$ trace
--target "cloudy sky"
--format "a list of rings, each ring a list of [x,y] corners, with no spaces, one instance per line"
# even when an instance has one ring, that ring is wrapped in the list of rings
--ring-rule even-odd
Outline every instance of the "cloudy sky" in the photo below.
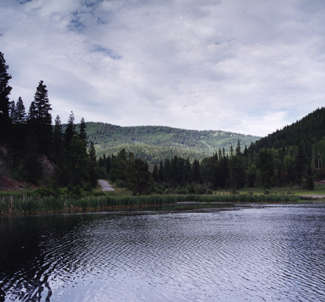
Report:
[[[28,105],[32,99],[38,82],[42,79],[48,86],[50,100],[54,109],[53,115],[59,114],[64,121],[72,109],[78,119],[84,116],[87,121],[101,121],[122,125],[166,125],[191,129],[218,129],[258,135],[265,135],[299,118],[325,104],[325,1],[320,0],[110,0],[0,0],[0,51],[4,53],[12,75],[12,98],[16,99],[20,94]]]

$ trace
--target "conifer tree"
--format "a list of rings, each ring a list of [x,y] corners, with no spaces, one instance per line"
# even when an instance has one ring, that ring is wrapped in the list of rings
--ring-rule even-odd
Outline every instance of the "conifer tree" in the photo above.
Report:
[[[63,156],[63,139],[62,126],[61,121],[59,116],[57,116],[55,120],[54,132],[53,139],[53,155],[54,159],[57,164],[62,164]]]
[[[15,108],[15,103],[14,101],[10,101],[9,104],[9,117],[12,123],[14,123],[15,115],[16,111],[15,113],[16,106]]]
[[[10,125],[11,123],[9,115],[9,96],[12,89],[9,85],[9,81],[11,77],[8,72],[8,66],[6,63],[3,53],[0,52],[0,130],[1,128],[0,135],[0,142],[2,141],[6,141],[10,136]]]
[[[200,164],[198,160],[196,160],[193,162],[192,169],[192,180],[197,183],[200,183],[201,181]]]
[[[21,97],[19,97],[15,107],[15,112],[13,118],[13,122],[16,124],[24,124],[26,121],[26,114],[25,107],[23,101]]]
[[[151,189],[152,185],[152,180],[151,175],[148,169],[148,164],[142,160],[140,159],[135,159],[134,162],[134,168],[131,172],[128,178],[129,187],[134,195],[141,194],[149,193]]]
[[[152,174],[154,181],[157,182],[159,181],[159,173],[157,165],[154,165],[154,168]]]
[[[85,152],[86,154],[87,150],[87,146],[88,142],[87,141],[86,124],[84,118],[82,118],[80,124],[80,130],[79,135],[80,139],[83,144],[83,148],[82,148],[81,152]]]
[[[28,112],[27,120],[28,124],[32,125],[36,125],[35,124],[37,120],[37,111],[36,106],[34,101],[32,102],[31,103],[29,109],[29,114]]]
[[[74,116],[73,112],[71,112],[69,117],[68,124],[65,131],[64,136],[64,148],[67,150],[72,141],[73,136],[75,135],[75,131]]]
[[[39,141],[40,152],[45,154],[49,154],[51,144],[52,140],[52,118],[50,112],[52,109],[48,97],[48,93],[47,88],[43,81],[40,81],[35,93],[34,100],[36,111],[36,122],[37,128],[35,129],[38,135]]]
[[[96,153],[95,148],[93,142],[90,142],[89,153],[89,180],[92,187],[95,187],[97,183],[97,170]]]
[[[81,140],[82,140],[86,142],[87,140],[86,125],[84,118],[82,118],[80,124],[80,135],[79,133]]]
[[[241,154],[241,148],[240,141],[238,138],[236,149],[236,154],[237,156]]]
[[[162,182],[164,181],[164,168],[163,163],[164,162],[160,161],[159,168],[159,181]]]

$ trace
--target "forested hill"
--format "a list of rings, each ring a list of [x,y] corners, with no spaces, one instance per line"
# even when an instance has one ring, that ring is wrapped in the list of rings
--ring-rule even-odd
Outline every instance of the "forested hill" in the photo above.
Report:
[[[240,140],[242,146],[247,146],[256,141],[259,137],[222,131],[207,131],[187,130],[161,126],[146,126],[124,127],[109,124],[89,122],[87,125],[87,132],[89,139],[94,142],[98,155],[109,154],[115,153],[124,148],[128,151],[133,152],[135,156],[146,160],[152,163],[158,163],[160,160],[173,157],[175,155],[185,158],[196,159],[202,159],[213,154],[220,148],[229,149],[231,145],[236,146],[238,140]]]
[[[307,145],[305,144],[311,145],[320,141],[325,137],[325,108],[324,107],[314,111],[306,116],[300,120],[257,141],[251,145],[250,150],[255,152],[260,150],[263,148],[276,148],[276,149],[290,146]]]

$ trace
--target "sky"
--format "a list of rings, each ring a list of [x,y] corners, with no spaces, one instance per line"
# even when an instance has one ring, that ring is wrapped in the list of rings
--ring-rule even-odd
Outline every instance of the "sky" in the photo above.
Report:
[[[88,121],[101,121],[124,126],[137,125],[163,125],[181,128],[223,130],[255,135],[264,136],[293,122],[325,104],[325,1],[321,0],[106,0],[0,0],[0,51],[4,53],[12,78],[10,84],[13,88],[11,98],[15,100],[21,95],[27,106],[33,99],[39,81],[43,80],[48,88],[50,101],[53,107],[53,116],[59,114],[64,123],[72,110],[77,120],[83,117]]]

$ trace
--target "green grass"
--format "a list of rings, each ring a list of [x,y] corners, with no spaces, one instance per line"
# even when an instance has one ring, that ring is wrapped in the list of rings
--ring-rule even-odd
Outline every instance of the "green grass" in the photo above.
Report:
[[[304,196],[313,195],[324,195],[324,199],[325,197],[325,184],[320,184],[316,183],[315,185],[315,189],[313,190],[307,190],[303,189],[298,186],[284,187],[276,187],[266,190],[271,194],[290,194],[298,196],[306,195]],[[263,194],[265,193],[265,189],[261,188],[246,188],[239,190],[240,195],[241,194],[248,194],[246,193],[253,194]],[[220,194],[221,191],[215,191],[218,193]]]
[[[8,193],[0,194],[0,215],[26,215],[48,213],[78,212],[112,210],[131,210],[154,209],[159,209],[165,206],[174,206],[177,202],[194,201],[208,204],[212,202],[229,203],[268,203],[266,202],[277,203],[296,202],[301,201],[299,197],[293,194],[255,194],[249,193],[243,194],[223,194],[201,195],[168,195],[124,196],[114,192],[108,194],[104,193],[97,193],[86,197],[76,198],[65,196],[56,197],[52,196],[46,197],[24,192],[26,193]]]

